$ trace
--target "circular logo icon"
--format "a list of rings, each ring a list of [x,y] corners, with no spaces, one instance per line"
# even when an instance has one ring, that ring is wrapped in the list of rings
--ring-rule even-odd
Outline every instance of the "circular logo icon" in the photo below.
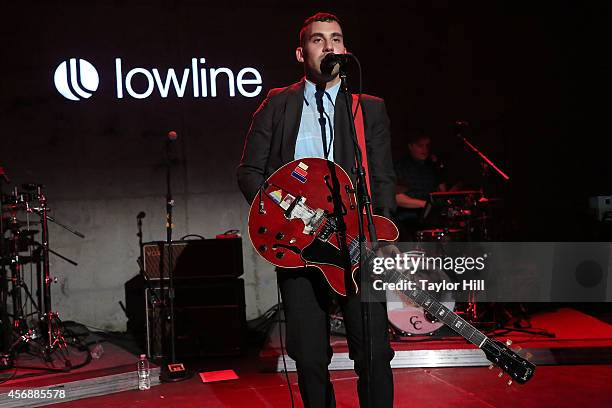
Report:
[[[67,61],[63,61],[56,69],[54,75],[54,81],[57,91],[67,99],[77,101],[83,98],[87,98],[91,97],[93,92],[97,90],[99,83],[99,76],[97,71],[93,65],[84,59],[71,58]]]

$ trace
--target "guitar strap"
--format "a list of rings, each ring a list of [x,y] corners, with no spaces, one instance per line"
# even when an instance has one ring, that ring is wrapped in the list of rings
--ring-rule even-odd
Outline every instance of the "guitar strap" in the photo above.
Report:
[[[364,169],[365,173],[365,178],[367,181],[368,194],[371,196],[370,185],[370,181],[368,167],[367,156],[367,152],[365,138],[365,130],[362,109],[361,103],[359,103],[359,95],[352,94],[352,103],[353,107],[356,107],[356,111],[353,112],[353,115],[356,132],[358,144],[362,152],[362,165]]]

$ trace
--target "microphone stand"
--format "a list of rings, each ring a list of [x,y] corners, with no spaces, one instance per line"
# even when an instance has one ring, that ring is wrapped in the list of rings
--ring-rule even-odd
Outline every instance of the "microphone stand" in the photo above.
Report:
[[[175,333],[174,294],[174,274],[173,270],[174,264],[172,245],[173,217],[173,212],[174,202],[171,190],[171,171],[172,163],[170,151],[171,151],[171,144],[174,139],[169,135],[166,144],[166,187],[167,191],[166,198],[166,245],[168,253],[168,294],[170,313],[170,361],[162,367],[160,378],[161,382],[177,382],[190,378],[190,374],[182,363],[176,362]],[[161,268],[160,279],[162,285],[164,278],[163,273],[163,268]],[[162,289],[162,299],[163,297],[163,287]],[[162,323],[162,327],[166,326]]]
[[[509,181],[510,177],[505,173],[498,167],[483,153],[466,138],[462,134],[462,129],[467,123],[460,121],[456,123],[456,136],[469,148],[467,149],[471,151],[475,154],[482,160],[483,168],[483,173],[486,174],[487,166],[495,170],[496,173],[502,177],[505,181]]]
[[[371,206],[371,198],[368,193],[367,182],[362,162],[363,155],[358,142],[352,109],[352,97],[348,89],[346,72],[342,64],[340,64],[340,73],[341,85],[340,89],[344,96],[347,113],[350,125],[350,133],[354,147],[355,172],[357,179],[357,186],[356,191],[358,216],[359,236],[359,255],[361,282],[369,282],[369,275],[364,278],[363,274],[367,274],[366,262],[366,258],[363,253],[363,247],[365,235],[363,221],[363,214],[364,208],[366,217],[368,234],[373,250],[376,250],[378,242],[376,230],[373,220],[373,216]],[[371,391],[372,387],[372,363],[373,359],[372,348],[371,325],[370,290],[362,286],[361,290],[366,290],[367,296],[365,300],[361,302],[362,305],[361,310],[364,340],[365,344],[367,383],[367,395],[368,407],[373,407]]]
[[[482,196],[481,200],[486,201],[485,186],[485,179],[489,173],[487,169],[492,168],[501,177],[506,181],[510,181],[510,177],[497,166],[482,152],[474,145],[462,134],[463,130],[468,126],[468,123],[464,121],[457,121],[455,124],[455,131],[456,135],[472,153],[478,156],[481,161],[482,167],[482,175],[481,188],[480,188]],[[487,223],[486,218],[482,218],[482,225],[484,233],[483,237],[485,241],[489,239],[489,229]],[[469,237],[471,234],[468,228]]]

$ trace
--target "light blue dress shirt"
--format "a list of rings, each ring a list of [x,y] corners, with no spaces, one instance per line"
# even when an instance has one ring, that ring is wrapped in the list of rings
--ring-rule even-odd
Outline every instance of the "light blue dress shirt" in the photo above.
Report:
[[[317,109],[315,96],[316,88],[315,84],[306,79],[304,90],[304,100],[300,125],[295,148],[294,160],[309,157],[313,157],[324,158],[323,142],[321,128],[319,121],[320,114]],[[333,147],[334,131],[334,120],[335,102],[340,86],[340,82],[334,86],[326,90],[322,99],[325,112],[326,125],[326,137],[329,150],[328,160],[334,161],[334,151]]]

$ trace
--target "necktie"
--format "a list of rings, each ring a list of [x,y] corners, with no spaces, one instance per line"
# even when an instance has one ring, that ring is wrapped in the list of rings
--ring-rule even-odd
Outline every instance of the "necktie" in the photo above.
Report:
[[[319,114],[319,118],[318,121],[321,127],[321,131],[323,147],[324,155],[327,160],[329,153],[326,131],[326,124],[325,111],[323,105],[323,99],[324,91],[320,90],[316,90],[315,94],[315,98],[317,110]]]

